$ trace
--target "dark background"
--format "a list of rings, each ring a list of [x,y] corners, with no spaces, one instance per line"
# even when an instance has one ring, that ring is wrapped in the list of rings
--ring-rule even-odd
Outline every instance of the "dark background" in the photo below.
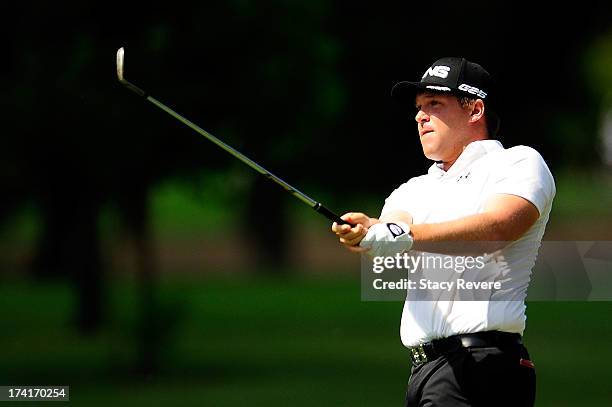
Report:
[[[28,2],[3,6],[2,133],[0,140],[0,305],[5,334],[2,345],[0,384],[70,384],[74,402],[90,405],[111,401],[236,405],[252,398],[254,404],[306,404],[305,394],[317,405],[399,405],[407,375],[407,358],[396,335],[402,304],[359,303],[358,261],[337,246],[326,221],[192,131],[120,86],[115,77],[115,52],[125,46],[127,79],[335,211],[364,210],[375,216],[392,189],[431,165],[422,155],[414,123],[414,111],[394,105],[388,93],[397,80],[417,80],[432,61],[444,56],[463,56],[484,66],[498,81],[496,100],[503,121],[499,139],[507,146],[526,144],[539,150],[555,175],[558,191],[547,235],[548,240],[610,240],[611,179],[603,142],[612,86],[612,14],[606,2],[560,4],[469,2],[408,2],[354,3],[349,2],[239,1],[191,2],[157,5]],[[546,363],[542,370],[540,405],[582,405],[578,386],[567,391],[571,377],[558,374],[568,365],[557,359],[578,346],[580,367],[594,357],[599,363],[585,381],[594,406],[611,401],[599,381],[605,370],[598,346],[612,339],[608,303],[534,303],[526,335]]]

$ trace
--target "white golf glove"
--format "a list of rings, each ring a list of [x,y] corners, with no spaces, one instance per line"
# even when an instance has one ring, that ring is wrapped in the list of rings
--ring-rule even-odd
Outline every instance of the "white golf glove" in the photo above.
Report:
[[[410,233],[410,229],[409,225],[403,222],[392,222],[388,223],[378,223],[370,227],[366,235],[358,246],[369,249],[366,253],[372,257],[383,256],[387,257],[402,253],[412,248],[414,239]]]

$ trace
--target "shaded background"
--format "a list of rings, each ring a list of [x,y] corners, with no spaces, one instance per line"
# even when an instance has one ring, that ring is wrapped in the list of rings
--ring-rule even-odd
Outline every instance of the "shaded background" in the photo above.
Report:
[[[558,192],[546,237],[550,240],[611,240],[612,166],[612,13],[604,2],[549,7],[534,4],[473,2],[347,4],[318,1],[196,2],[158,6],[26,3],[4,6],[2,32],[5,42],[1,85],[3,134],[0,138],[0,322],[0,384],[70,384],[72,402],[80,405],[137,404],[230,405],[401,405],[410,366],[398,334],[401,303],[362,303],[359,299],[359,259],[346,254],[328,231],[328,222],[195,133],[121,87],[115,77],[115,50],[126,48],[126,78],[335,211],[361,210],[377,216],[385,197],[403,181],[426,170],[413,119],[414,112],[394,106],[388,94],[398,80],[417,79],[434,59],[457,54],[483,64],[498,80],[498,104],[502,119],[500,138],[505,145],[527,144],[541,151],[556,177]],[[609,302],[535,303],[529,305],[526,339],[539,371],[538,405],[608,405],[612,399],[608,387],[611,331]]]

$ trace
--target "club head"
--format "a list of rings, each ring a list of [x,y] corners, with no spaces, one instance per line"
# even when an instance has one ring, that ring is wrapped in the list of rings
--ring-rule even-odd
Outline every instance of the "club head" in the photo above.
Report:
[[[117,73],[118,80],[121,82],[125,82],[124,75],[124,56],[125,52],[123,47],[122,47],[118,49],[116,57]]]
[[[139,95],[139,96],[147,98],[147,94],[143,90],[131,83],[127,81],[124,77],[124,56],[125,52],[123,47],[118,49],[116,57],[117,72],[117,76],[120,83],[127,88],[132,91]]]

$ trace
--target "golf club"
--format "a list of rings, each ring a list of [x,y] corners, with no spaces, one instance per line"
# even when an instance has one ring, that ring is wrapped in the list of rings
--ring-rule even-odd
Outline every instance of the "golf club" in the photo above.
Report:
[[[253,169],[279,185],[298,199],[309,206],[316,211],[329,219],[340,224],[347,224],[354,226],[350,223],[341,219],[338,215],[331,211],[320,203],[316,201],[273,174],[252,160],[187,119],[146,93],[142,89],[127,81],[124,76],[124,62],[125,52],[122,46],[117,52],[116,58],[117,70],[117,76],[120,83],[133,92],[142,97],[209,140]]]

